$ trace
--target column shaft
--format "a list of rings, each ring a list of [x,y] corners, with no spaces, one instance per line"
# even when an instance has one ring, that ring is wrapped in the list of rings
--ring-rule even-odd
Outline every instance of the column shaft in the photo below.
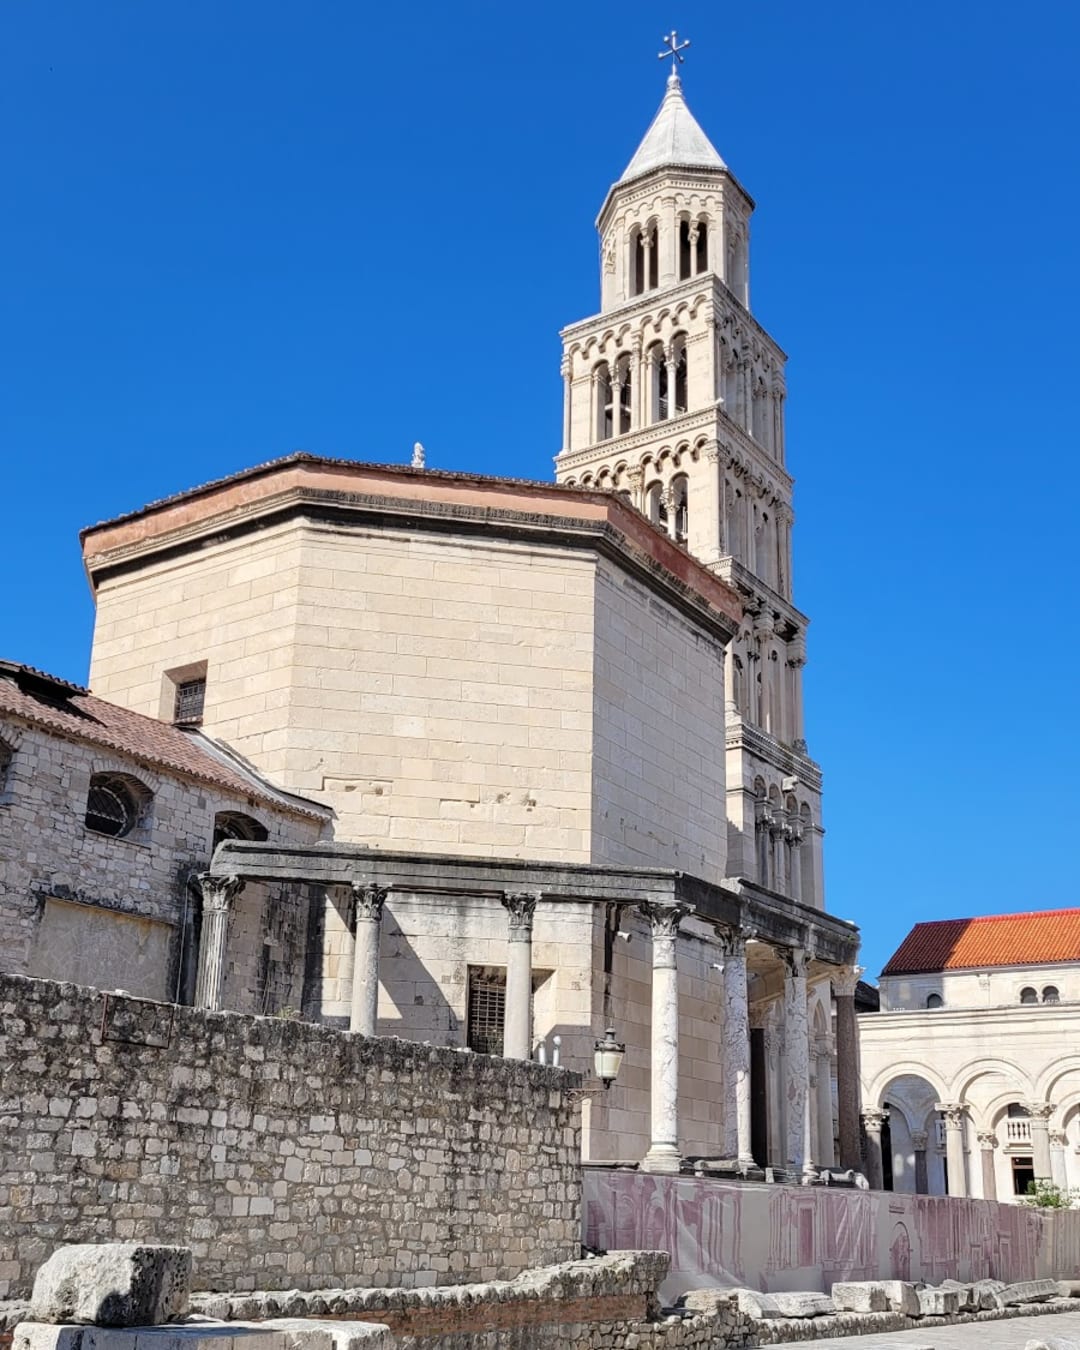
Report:
[[[652,926],[651,1085],[650,1103],[651,1131],[650,1149],[640,1165],[644,1171],[678,1173],[681,1160],[678,1143],[678,1053],[679,1012],[676,949],[678,925],[688,910],[678,905],[645,904],[640,907]]]
[[[831,1080],[831,1056],[826,1049],[819,1051],[816,1062],[817,1094],[818,1149],[815,1161],[822,1167],[833,1167],[835,1163],[835,1156]]]
[[[928,1140],[927,1132],[922,1131],[912,1131],[914,1158],[914,1182],[916,1194],[929,1194],[926,1147]]]
[[[946,1130],[946,1139],[947,1187],[948,1195],[962,1197],[967,1195],[965,1151],[964,1146],[964,1111],[962,1106],[954,1103],[939,1103],[937,1108],[945,1116]]]
[[[863,1112],[866,1135],[866,1177],[871,1190],[882,1190],[884,1185],[884,1177],[882,1147],[882,1130],[885,1118],[884,1112],[876,1109]]]
[[[859,1128],[859,1101],[857,1027],[854,1005],[854,991],[861,971],[860,967],[842,967],[833,978],[833,988],[836,1001],[836,1027],[839,1141],[841,1168],[861,1170],[861,1154]]]
[[[538,896],[530,893],[506,893],[501,900],[508,913],[509,923],[507,953],[506,1009],[504,1031],[504,1057],[515,1059],[530,1059],[532,1047],[532,1022],[531,1009],[532,987],[532,933],[533,919]]]
[[[368,1036],[374,1036],[377,1030],[381,917],[387,893],[386,888],[369,883],[352,883],[352,926],[354,934],[354,956],[349,1031]]]
[[[1038,1114],[1033,1109],[1030,1121],[1034,1176],[1036,1180],[1052,1180],[1052,1175],[1047,1116]]]
[[[238,877],[218,877],[203,873],[198,879],[203,898],[202,927],[193,1006],[210,1010],[221,1009],[226,963],[228,929],[232,902],[245,883]]]
[[[724,961],[723,978],[723,996],[724,1000],[722,1036],[724,1110],[724,1154],[748,1165],[754,1164],[751,1136],[751,1065],[746,953],[746,938],[741,932],[729,931],[721,940]]]
[[[564,383],[563,436],[562,448],[564,452],[570,449],[571,439],[572,386],[570,361],[564,359],[562,366],[562,371]]]
[[[814,1173],[810,1147],[811,1123],[811,1105],[809,1089],[809,1024],[807,1002],[807,954],[798,948],[783,953],[787,969],[785,981],[785,1035],[787,1076],[786,1095],[788,1106],[786,1164],[794,1171],[807,1176]]]
[[[981,1163],[983,1199],[988,1200],[997,1200],[996,1168],[995,1163],[994,1143],[981,1143]]]

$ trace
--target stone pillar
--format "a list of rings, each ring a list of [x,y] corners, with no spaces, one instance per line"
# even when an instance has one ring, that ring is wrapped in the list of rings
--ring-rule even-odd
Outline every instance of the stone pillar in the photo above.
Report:
[[[815,1160],[819,1166],[831,1168],[835,1165],[835,1155],[831,1075],[832,1058],[828,1039],[823,1039],[815,1045],[816,1067],[816,1100],[818,1147]]]
[[[352,896],[350,922],[354,935],[354,956],[349,1031],[368,1036],[375,1036],[377,1025],[379,980],[379,955],[382,913],[388,889],[373,883],[354,882],[351,886]]]
[[[866,1176],[871,1190],[883,1190],[884,1178],[882,1148],[882,1131],[888,1115],[881,1109],[867,1109],[862,1112],[862,1119],[865,1127],[866,1139]]]
[[[724,1105],[724,1155],[748,1166],[755,1163],[751,1139],[751,1075],[750,1038],[745,931],[729,930],[720,936],[720,947],[723,954],[723,1017],[721,1033]]]
[[[665,352],[665,361],[667,376],[667,417],[673,419],[676,415],[676,384],[677,362],[670,346]]]
[[[642,424],[642,371],[643,367],[640,335],[636,336],[630,357],[629,366],[629,376],[631,383],[631,432],[639,429]]]
[[[194,1000],[195,1007],[211,1010],[220,1010],[226,965],[227,935],[232,902],[244,887],[244,881],[236,876],[220,877],[205,873],[197,877],[203,900],[201,934]]]
[[[1027,1102],[1027,1107],[1030,1113],[1030,1125],[1033,1159],[1034,1180],[1052,1180],[1052,1175],[1048,1129],[1048,1120],[1054,1109],[1053,1104],[1042,1102]]]
[[[912,1131],[912,1139],[914,1151],[915,1194],[929,1194],[927,1162],[927,1151],[928,1135],[926,1131]]]
[[[948,1195],[962,1197],[967,1195],[964,1140],[964,1108],[962,1104],[952,1103],[937,1103],[936,1108],[944,1116],[946,1127],[946,1156],[948,1176]]]
[[[994,1151],[997,1143],[996,1135],[992,1132],[979,1131],[976,1136],[980,1146],[981,1156],[982,1189],[984,1200],[997,1200],[997,1193],[995,1157]]]
[[[1065,1152],[1067,1144],[1067,1136],[1061,1131],[1050,1131],[1049,1136],[1051,1167],[1051,1177],[1055,1185],[1063,1189],[1067,1189],[1067,1173]]]
[[[504,1058],[530,1059],[532,1046],[532,931],[535,908],[539,898],[535,893],[506,893],[501,897],[508,914],[507,974],[504,1037]]]
[[[564,383],[563,438],[562,449],[564,453],[570,449],[571,441],[571,401],[572,397],[571,362],[570,357],[564,356],[561,365],[561,372]]]
[[[859,1122],[860,1093],[856,1019],[854,1007],[854,992],[863,968],[856,966],[839,967],[832,977],[832,986],[836,1004],[836,1027],[839,1141],[841,1168],[861,1171],[861,1156]]]
[[[681,905],[645,903],[639,907],[651,925],[653,954],[651,1015],[650,1088],[651,1141],[649,1150],[641,1164],[642,1170],[652,1172],[678,1173],[681,1160],[678,1142],[678,1096],[679,1012],[676,948],[679,924],[689,910]]]
[[[786,1157],[787,1166],[805,1179],[810,1179],[817,1174],[811,1158],[811,1125],[812,1105],[809,1089],[810,1067],[809,1022],[807,1002],[807,972],[808,958],[804,949],[786,949],[782,954],[786,965],[784,1014],[787,1076],[786,1097],[789,1106]]]

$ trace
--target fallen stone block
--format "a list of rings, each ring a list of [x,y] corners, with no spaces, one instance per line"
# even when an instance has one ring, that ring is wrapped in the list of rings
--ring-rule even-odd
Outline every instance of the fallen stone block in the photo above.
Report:
[[[390,1350],[396,1343],[387,1326],[374,1322],[344,1321],[320,1321],[316,1319],[282,1318],[262,1325],[283,1332],[286,1350]]]
[[[1001,1297],[1001,1292],[1005,1287],[1004,1282],[993,1280],[976,1281],[973,1287],[973,1292],[977,1298],[979,1310],[1001,1310],[1005,1305]]]
[[[977,1311],[979,1307],[979,1297],[972,1284],[949,1279],[945,1279],[940,1282],[939,1288],[953,1291],[958,1294],[960,1311]]]
[[[187,1307],[191,1277],[191,1252],[189,1248],[128,1243],[124,1244],[84,1244],[61,1247],[38,1269],[31,1298],[31,1314],[33,1321],[49,1323],[80,1323],[104,1326],[150,1326],[182,1316]]]
[[[791,1292],[764,1294],[753,1290],[742,1288],[732,1291],[737,1296],[739,1310],[759,1320],[778,1318],[808,1318],[835,1314],[836,1306],[832,1299],[823,1294],[807,1292]]]
[[[1080,1278],[1066,1278],[1057,1280],[1058,1295],[1061,1297],[1071,1298],[1080,1297]]]
[[[1001,1301],[1007,1306],[1014,1306],[1020,1304],[1045,1301],[1058,1295],[1057,1281],[1045,1279],[1018,1282],[1005,1286],[1000,1292]]]
[[[881,1283],[873,1281],[839,1282],[833,1284],[830,1296],[838,1310],[864,1313],[889,1311],[890,1305],[889,1300]]]
[[[1032,1338],[1025,1343],[1024,1350],[1080,1350],[1080,1343],[1072,1339],[1059,1337],[1049,1337],[1045,1338]]]
[[[918,1298],[921,1316],[941,1316],[954,1314],[959,1311],[959,1297],[957,1291],[951,1289],[933,1288],[928,1288],[918,1291]]]
[[[206,1318],[195,1321],[133,1328],[22,1322],[13,1333],[12,1350],[136,1350],[139,1346],[143,1350],[332,1350],[326,1337],[313,1336],[309,1343],[298,1338],[290,1340],[287,1332],[281,1329],[269,1329],[263,1324],[220,1323]],[[394,1344],[390,1341],[366,1343],[365,1350],[373,1344],[387,1349]],[[341,1350],[351,1350],[351,1346],[342,1341]],[[372,1327],[376,1331],[386,1331],[385,1327]]]
[[[920,1307],[918,1294],[913,1285],[909,1282],[898,1280],[887,1280],[878,1282],[885,1294],[889,1310],[900,1312],[909,1316],[920,1316]]]

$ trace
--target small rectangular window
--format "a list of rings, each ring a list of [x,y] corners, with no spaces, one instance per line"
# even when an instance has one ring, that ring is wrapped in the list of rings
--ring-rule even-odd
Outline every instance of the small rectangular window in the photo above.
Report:
[[[206,688],[206,678],[182,680],[176,684],[173,718],[174,722],[180,724],[197,724],[202,721]]]
[[[500,1057],[503,1053],[505,1018],[506,978],[504,969],[470,967],[468,972],[467,1043],[470,1050]]]

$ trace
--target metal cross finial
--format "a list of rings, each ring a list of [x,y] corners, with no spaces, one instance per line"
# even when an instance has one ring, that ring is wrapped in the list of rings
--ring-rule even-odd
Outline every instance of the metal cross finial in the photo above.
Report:
[[[681,53],[691,45],[690,40],[678,41],[676,32],[674,28],[669,35],[664,36],[661,40],[663,44],[667,46],[668,50],[658,54],[658,59],[664,60],[670,58],[672,62],[672,73],[674,74],[677,66],[683,64],[685,60]]]

